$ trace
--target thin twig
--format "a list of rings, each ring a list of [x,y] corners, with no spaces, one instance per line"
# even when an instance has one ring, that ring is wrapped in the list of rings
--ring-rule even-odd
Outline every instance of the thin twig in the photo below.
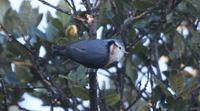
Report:
[[[50,7],[51,7],[57,10],[58,11],[59,11],[68,15],[72,15],[70,12],[62,10],[62,9],[55,6],[49,3],[44,0],[37,0],[44,4],[49,6]]]
[[[48,6],[53,8],[62,13],[69,15],[75,19],[78,20],[82,22],[86,22],[86,19],[83,18],[77,15],[72,15],[70,12],[62,10],[62,9],[55,6],[43,0],[37,0]]]
[[[17,43],[15,44],[23,48],[30,56],[31,61],[32,65],[31,67],[30,65],[30,70],[36,78],[39,78],[46,89],[50,91],[59,96],[60,99],[64,106],[66,107],[68,106],[68,102],[65,99],[64,93],[58,88],[56,87],[55,86],[51,80],[47,80],[44,75],[43,73],[45,72],[41,72],[39,68],[40,66],[41,65],[36,62],[39,61],[40,58],[34,53],[29,49],[25,46],[15,39],[13,35],[9,34],[9,32],[4,28],[2,24],[0,24],[0,28],[5,34],[7,38],[10,42],[12,42]]]
[[[69,6],[72,10],[73,8],[71,4],[70,4],[68,0],[64,0]]]
[[[143,18],[144,17],[153,10],[156,8],[152,8],[148,9],[148,10],[143,12],[138,15],[134,16],[130,16],[124,20],[124,23],[120,26],[120,30],[113,36],[116,36],[122,34],[124,32],[126,32],[127,28],[131,26],[134,22]]]
[[[74,0],[71,0],[72,6],[73,11],[76,16],[77,11],[76,13],[76,7],[74,3]]]
[[[154,37],[153,41],[152,45],[153,44],[152,50],[152,54],[153,54],[155,61],[154,59],[155,63],[155,66],[157,71],[157,75],[160,80],[162,81],[162,77],[161,74],[162,76],[161,71],[159,65],[158,61],[159,63],[159,53],[158,46],[159,42],[158,44],[159,34],[156,34],[156,37]]]
[[[84,4],[86,8],[89,13],[92,13],[92,9],[90,5],[90,1],[88,0],[82,0],[82,1]]]
[[[0,30],[1,30],[5,33],[5,37],[9,40],[7,41],[13,42],[20,46],[21,48],[25,49],[26,52],[30,55],[34,55],[34,53],[29,49],[25,46],[15,39],[15,37],[8,32],[2,24],[0,24]]]

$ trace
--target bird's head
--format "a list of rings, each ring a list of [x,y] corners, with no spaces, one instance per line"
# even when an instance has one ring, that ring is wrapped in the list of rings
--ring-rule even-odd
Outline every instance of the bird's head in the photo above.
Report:
[[[119,62],[127,52],[126,51],[123,43],[120,41],[116,39],[113,39],[109,40],[113,42],[109,45],[109,60],[108,64],[110,64],[114,62]]]

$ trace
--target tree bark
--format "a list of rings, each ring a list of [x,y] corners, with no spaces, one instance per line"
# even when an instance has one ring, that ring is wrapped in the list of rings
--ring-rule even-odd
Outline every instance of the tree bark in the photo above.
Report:
[[[98,99],[97,94],[97,77],[96,70],[92,69],[90,69],[89,72],[89,85],[90,89],[89,90],[90,104],[90,111],[98,111],[98,101],[97,97]]]

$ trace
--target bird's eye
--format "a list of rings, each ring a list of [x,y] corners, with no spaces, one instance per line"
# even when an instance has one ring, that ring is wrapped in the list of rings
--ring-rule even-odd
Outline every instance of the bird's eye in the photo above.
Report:
[[[121,47],[118,48],[121,49]]]

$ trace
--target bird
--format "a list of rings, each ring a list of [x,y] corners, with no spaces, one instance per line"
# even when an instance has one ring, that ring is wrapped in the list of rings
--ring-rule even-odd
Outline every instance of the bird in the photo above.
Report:
[[[82,40],[73,42],[68,44],[62,45],[54,45],[52,50],[54,55],[59,56],[63,56],[68,58],[88,68],[91,68],[96,69],[105,67],[113,63],[118,62],[120,61],[127,52],[126,51],[124,45],[120,40],[116,39],[102,39],[104,40],[97,39],[94,39],[90,40]]]

